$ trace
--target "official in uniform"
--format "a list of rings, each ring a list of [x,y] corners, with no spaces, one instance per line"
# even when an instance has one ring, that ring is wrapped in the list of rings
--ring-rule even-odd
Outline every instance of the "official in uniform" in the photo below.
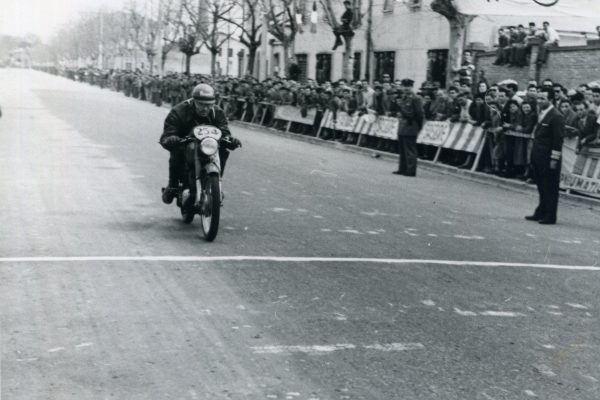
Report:
[[[397,175],[402,175],[412,177],[416,177],[417,163],[417,148],[416,139],[423,125],[424,115],[422,100],[417,95],[412,92],[414,81],[410,79],[402,79],[400,89],[400,97],[397,101],[397,115],[399,118],[398,133],[399,170],[392,172]]]
[[[525,217],[527,220],[534,221],[547,225],[556,223],[559,192],[559,187],[561,164],[561,155],[565,126],[563,115],[551,104],[551,88],[544,87],[539,90],[537,99],[538,107],[538,122],[533,133],[534,139],[531,154],[531,168],[533,172],[533,178],[537,186],[539,194],[539,203],[533,214]]]

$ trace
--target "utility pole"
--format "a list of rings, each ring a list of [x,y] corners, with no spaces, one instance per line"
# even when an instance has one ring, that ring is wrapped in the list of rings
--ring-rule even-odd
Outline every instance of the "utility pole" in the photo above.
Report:
[[[104,12],[101,10],[99,11],[100,15],[100,19],[99,36],[100,36],[98,52],[98,68],[101,69],[103,68],[103,34],[104,16]]]
[[[157,36],[156,34],[157,42],[156,46],[157,50],[156,53],[158,57],[158,75],[162,78],[164,72],[162,63],[163,41],[163,0],[158,0],[158,15],[157,20],[158,18],[157,25],[158,23],[157,32]]]
[[[373,0],[369,0],[368,6],[367,27],[366,36],[367,40],[366,47],[366,53],[365,78],[370,85],[371,81],[371,65],[372,43],[372,16]]]

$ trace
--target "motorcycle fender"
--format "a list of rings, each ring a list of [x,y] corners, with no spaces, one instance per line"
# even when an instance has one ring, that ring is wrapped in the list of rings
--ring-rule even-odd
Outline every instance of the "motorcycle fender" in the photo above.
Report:
[[[205,165],[205,170],[207,174],[211,174],[215,173],[220,175],[220,168],[216,163],[211,161]]]

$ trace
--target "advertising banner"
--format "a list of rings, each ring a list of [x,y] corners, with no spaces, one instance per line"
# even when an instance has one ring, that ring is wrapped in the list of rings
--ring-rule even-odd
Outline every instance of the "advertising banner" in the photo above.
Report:
[[[578,154],[576,150],[577,142],[577,138],[565,138],[562,153],[561,188],[584,193],[594,197],[600,198],[600,147],[584,147]]]
[[[315,108],[307,110],[307,114],[304,118],[300,113],[300,109],[296,107],[287,105],[280,105],[275,107],[275,119],[279,119],[289,121],[310,125],[312,125],[314,121],[316,112]]]
[[[440,147],[445,141],[449,134],[450,130],[450,122],[446,121],[427,121],[420,132],[417,139],[417,143],[435,146]]]
[[[370,135],[374,136],[388,139],[397,140],[397,135],[399,120],[396,118],[390,117],[380,116],[376,117],[371,127]]]

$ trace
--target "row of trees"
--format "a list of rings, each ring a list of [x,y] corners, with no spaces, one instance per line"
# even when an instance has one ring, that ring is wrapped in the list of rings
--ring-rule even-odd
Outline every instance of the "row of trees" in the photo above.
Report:
[[[200,52],[202,46],[211,53],[211,70],[214,74],[216,67],[216,59],[226,41],[234,37],[248,48],[248,72],[252,73],[257,52],[261,45],[262,26],[266,21],[269,33],[283,44],[287,52],[299,28],[299,22],[296,15],[307,7],[310,0],[131,0],[126,8],[120,11],[101,11],[84,15],[76,22],[61,29],[50,43],[51,52],[58,58],[76,59],[80,57],[93,59],[117,57],[141,50],[145,53],[150,66],[154,65],[156,56],[160,56],[161,70],[170,51],[179,50],[186,55],[186,72],[189,73],[191,58]]]
[[[93,59],[123,56],[135,50],[143,50],[150,66],[154,65],[156,56],[160,57],[161,72],[170,51],[179,50],[186,55],[186,73],[190,72],[190,60],[203,46],[211,53],[211,72],[216,73],[216,59],[226,41],[234,37],[248,48],[247,71],[250,75],[254,72],[255,59],[263,41],[262,35],[266,32],[282,44],[285,71],[294,53],[294,44],[297,33],[302,31],[308,23],[314,22],[314,12],[318,5],[321,20],[325,21],[332,29],[339,25],[336,14],[340,12],[341,0],[129,0],[127,7],[121,11],[106,11],[85,15],[75,23],[62,29],[51,43],[51,51],[58,58],[69,58],[88,57]],[[453,0],[432,0],[431,9],[447,18],[450,24],[448,82],[460,65],[466,28],[474,17],[458,13]],[[372,53],[373,44],[370,35],[373,0],[351,0],[354,17],[351,27],[358,29],[366,22],[367,57]],[[343,76],[349,79],[352,73],[353,38],[349,37],[345,42]],[[369,63],[367,58],[367,75],[369,74]]]

